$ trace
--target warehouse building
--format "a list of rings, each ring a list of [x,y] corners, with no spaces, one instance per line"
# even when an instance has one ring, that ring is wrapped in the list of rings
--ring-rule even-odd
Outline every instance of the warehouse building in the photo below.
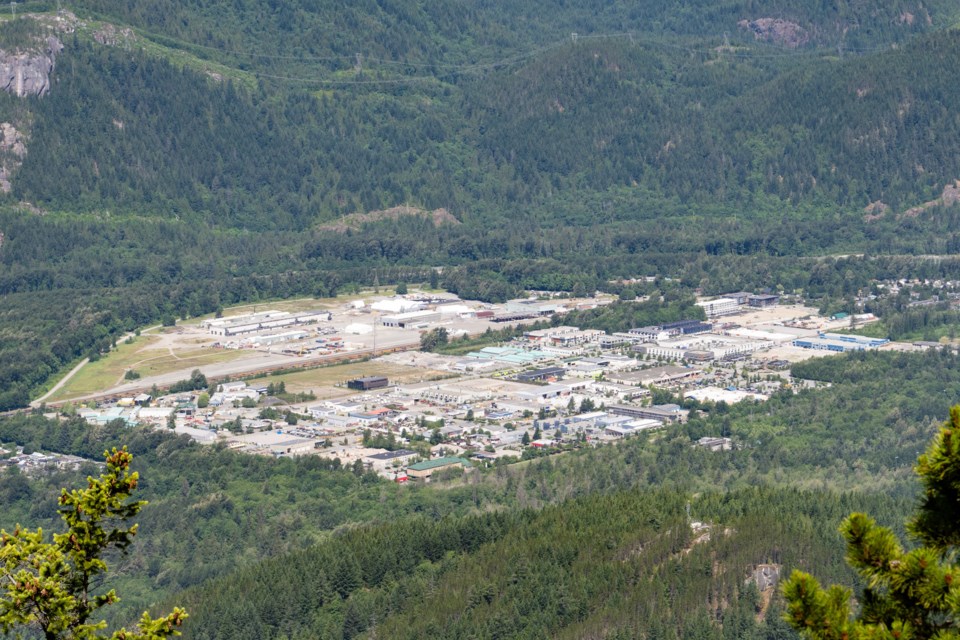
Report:
[[[666,365],[633,372],[610,372],[605,376],[608,381],[624,385],[646,385],[653,384],[659,386],[678,383],[699,375],[701,370],[693,368]]]
[[[384,470],[392,466],[400,466],[414,459],[420,455],[417,451],[406,449],[398,449],[400,450],[388,451],[366,456],[366,461],[367,465],[379,471]]]
[[[634,352],[651,357],[672,360],[684,360],[702,362],[713,360],[720,360],[757,351],[769,347],[773,343],[762,341],[755,341],[734,337],[709,334],[698,336],[692,339],[681,339],[669,341],[664,341],[659,344],[644,344],[633,347]]]
[[[763,308],[776,306],[779,302],[779,296],[777,295],[765,294],[767,295],[751,295],[748,299],[748,304],[750,307]]]
[[[443,457],[414,464],[409,466],[407,470],[408,477],[426,481],[436,472],[443,469],[453,468],[459,466],[465,469],[469,469],[473,466],[465,459],[456,457]]]
[[[531,371],[527,371],[520,373],[516,376],[517,381],[530,383],[537,382],[555,381],[561,379],[567,371],[561,367],[548,367]]]
[[[505,306],[506,313],[513,313],[528,314],[532,317],[550,315],[564,310],[563,306],[553,302],[537,300],[538,299],[519,299],[508,301]]]
[[[827,333],[821,333],[815,338],[798,338],[792,342],[793,346],[804,348],[842,353],[852,351],[875,349],[889,342],[889,340],[855,335]]]
[[[405,328],[418,326],[440,321],[442,316],[439,312],[426,310],[414,311],[392,315],[388,315],[381,317],[380,322],[383,326],[388,327]]]
[[[226,337],[246,334],[268,329],[316,323],[322,321],[329,321],[332,316],[328,311],[313,311],[297,313],[293,313],[278,311],[268,311],[258,313],[224,318],[203,320],[201,327],[206,328],[213,335]]]
[[[411,300],[401,297],[395,297],[374,302],[370,307],[375,311],[385,312],[391,314],[401,314],[424,309],[425,305],[422,301]]]
[[[673,422],[682,423],[686,422],[689,411],[682,409],[679,405],[673,404],[665,404],[663,405],[654,405],[647,407],[643,407],[632,405],[615,405],[608,407],[608,411],[616,415],[621,415],[628,416],[632,418],[657,420],[664,423]]]
[[[383,376],[369,376],[348,381],[347,385],[350,389],[362,391],[384,388],[388,386],[388,378]]]
[[[713,328],[712,324],[703,322],[699,320],[681,320],[660,325],[660,328],[667,333],[671,337],[683,335],[691,335],[709,332]]]
[[[696,304],[704,309],[707,318],[712,318],[720,316],[734,314],[740,311],[740,307],[734,299],[730,298],[719,298],[714,300],[697,302]]]
[[[242,340],[243,344],[247,344],[257,346],[270,346],[276,344],[295,341],[305,338],[309,335],[306,331],[288,331],[274,334],[253,336]]]
[[[875,348],[881,346],[890,342],[889,339],[881,338],[876,338],[865,336],[851,334],[821,333],[819,337],[826,339],[862,345],[869,348]]]

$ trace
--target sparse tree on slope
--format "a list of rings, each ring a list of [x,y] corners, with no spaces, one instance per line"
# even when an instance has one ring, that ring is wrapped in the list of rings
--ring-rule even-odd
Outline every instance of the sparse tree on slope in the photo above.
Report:
[[[61,517],[67,525],[67,532],[53,535],[52,542],[46,542],[42,529],[32,531],[17,526],[12,533],[0,532],[0,631],[8,635],[24,628],[39,630],[47,640],[157,640],[180,635],[178,628],[188,615],[180,608],[156,620],[144,612],[135,631],[119,630],[110,635],[100,633],[108,626],[104,620],[96,621],[95,615],[101,607],[117,602],[119,598],[113,589],[102,593],[98,586],[108,567],[102,557],[110,549],[125,551],[136,534],[137,524],[126,526],[126,521],[135,516],[146,503],[142,501],[128,501],[138,483],[138,474],[129,472],[132,455],[125,450],[106,452],[107,471],[97,479],[89,478],[86,489],[68,491],[64,488],[59,499]]]
[[[858,617],[851,617],[850,591],[835,584],[825,591],[811,575],[796,570],[784,586],[784,594],[788,602],[787,618],[794,627],[813,638],[829,640],[884,639],[909,640],[932,639],[943,640],[960,638],[960,566],[957,561],[960,550],[960,406],[951,408],[950,417],[925,454],[920,456],[916,469],[924,489],[918,513],[908,524],[909,532],[919,545],[913,550],[905,551],[892,532],[863,513],[850,514],[839,529],[847,542],[847,560],[866,583]]]

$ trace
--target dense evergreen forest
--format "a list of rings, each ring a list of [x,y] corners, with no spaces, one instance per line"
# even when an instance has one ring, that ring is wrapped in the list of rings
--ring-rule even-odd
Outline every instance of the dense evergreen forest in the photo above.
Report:
[[[654,438],[633,438],[620,445],[585,449],[516,466],[496,467],[437,488],[401,486],[318,459],[271,460],[203,446],[160,432],[131,430],[118,423],[95,429],[81,421],[53,422],[38,416],[17,416],[0,420],[0,441],[97,459],[105,447],[127,443],[142,476],[141,493],[151,504],[140,514],[141,531],[128,557],[120,562],[115,584],[125,598],[115,616],[128,617],[159,599],[188,597],[199,637],[239,637],[215,622],[236,615],[269,638],[297,632],[308,638],[344,627],[346,612],[354,608],[356,630],[410,616],[426,625],[439,605],[431,599],[450,590],[484,601],[462,621],[483,628],[515,607],[531,607],[529,592],[505,587],[517,564],[503,558],[528,555],[530,580],[568,586],[576,614],[558,609],[563,593],[546,590],[542,594],[551,608],[541,623],[573,638],[605,620],[644,625],[664,605],[642,580],[620,573],[623,549],[656,532],[636,526],[626,507],[623,520],[596,524],[589,505],[600,495],[631,504],[660,513],[654,545],[669,556],[691,540],[686,530],[670,524],[689,500],[692,518],[734,530],[733,539],[712,539],[731,559],[718,583],[698,569],[703,559],[675,558],[676,583],[663,617],[664,633],[682,633],[685,605],[713,589],[719,602],[739,598],[749,565],[766,562],[805,567],[831,579],[850,581],[841,564],[836,525],[857,504],[899,528],[912,505],[916,485],[910,467],[960,392],[960,356],[932,351],[926,354],[861,354],[810,361],[797,374],[831,384],[830,388],[778,394],[765,404],[700,405],[690,422]],[[56,528],[56,487],[77,482],[77,474],[63,473],[32,482],[12,470],[0,477],[5,522],[28,522]],[[361,578],[331,592],[323,583],[334,578],[323,571],[308,580],[318,588],[299,589],[302,579],[293,573],[326,564],[328,554],[350,558],[327,544],[369,549],[356,559]],[[574,509],[583,512],[582,539],[536,533],[527,527],[562,526],[551,519]],[[717,454],[690,445],[703,435],[730,435],[743,448]],[[638,587],[635,596],[610,599],[607,570]],[[376,549],[395,548],[403,557],[370,555],[367,535],[385,540]],[[708,629],[731,610],[719,606],[701,610]],[[662,563],[639,554],[628,575]],[[243,585],[252,595],[247,601],[232,597],[229,585]],[[582,541],[609,538],[618,542],[596,550]],[[539,574],[546,552],[560,564]],[[556,503],[566,505],[551,515],[539,511]],[[490,574],[486,582],[473,580],[471,571]],[[426,581],[430,589],[409,588],[410,581]],[[486,531],[464,541],[464,529]],[[271,600],[279,588],[296,592]],[[804,513],[804,518],[784,518],[782,513]],[[580,571],[596,564],[597,575]]]
[[[12,172],[12,192],[0,201],[0,409],[22,406],[53,376],[75,360],[104,351],[122,332],[169,317],[188,317],[236,302],[292,295],[324,295],[374,281],[426,281],[426,267],[444,266],[443,286],[466,297],[501,301],[529,288],[582,292],[608,288],[611,278],[661,274],[708,293],[753,287],[798,291],[837,307],[873,278],[895,273],[953,275],[957,264],[889,255],[953,254],[960,245],[955,201],[937,197],[960,176],[954,141],[960,133],[949,106],[960,99],[947,70],[960,62],[955,6],[947,2],[856,3],[849,5],[777,2],[581,4],[545,11],[528,3],[369,3],[347,7],[321,2],[143,3],[81,2],[68,7],[81,18],[62,38],[48,93],[41,98],[0,95],[0,118],[20,128],[27,151]],[[424,218],[374,222],[344,234],[317,226],[349,214],[402,205],[448,209],[460,224],[433,225]],[[756,38],[737,23],[767,17],[794,22],[810,37],[797,47]],[[0,23],[0,48],[28,50],[48,29],[30,15]],[[92,37],[105,21],[133,29],[131,39],[110,47]],[[20,10],[54,11],[50,3],[27,3]],[[867,253],[863,259],[832,260],[828,254]],[[926,202],[931,205],[903,216],[905,209]]]
[[[960,278],[960,206],[951,188],[960,177],[960,89],[949,71],[960,67],[960,12],[951,0],[833,3],[782,0],[419,2],[81,0],[61,5],[78,17],[68,28],[47,27],[62,3],[26,1],[0,23],[0,51],[36,53],[40,37],[55,34],[62,42],[45,96],[0,95],[0,121],[17,129],[25,154],[4,137],[0,157],[12,189],[0,197],[0,411],[24,406],[69,365],[106,352],[127,331],[248,301],[334,294],[374,283],[427,283],[441,266],[440,285],[465,297],[501,302],[528,289],[622,294],[622,302],[567,318],[567,322],[610,330],[697,315],[692,294],[765,289],[797,294],[825,310],[843,310],[877,278]],[[785,638],[779,602],[744,582],[754,565],[770,562],[852,585],[835,529],[843,515],[860,508],[899,528],[916,494],[911,465],[960,394],[960,358],[947,352],[922,354],[863,354],[806,362],[793,372],[826,388],[779,392],[764,405],[691,403],[691,422],[661,434],[490,469],[435,487],[403,487],[318,459],[268,460],[200,446],[164,433],[22,415],[0,417],[0,441],[99,459],[104,448],[127,443],[142,477],[141,535],[111,575],[124,599],[113,615],[127,621],[145,607],[180,602],[191,610],[188,638],[515,637],[540,638]],[[9,470],[0,476],[3,522],[56,528],[56,489],[79,482],[93,468],[31,480]],[[876,305],[894,338],[950,330],[958,317],[946,308],[913,309],[896,302]],[[448,211],[455,221],[436,225],[425,214],[334,230],[347,216],[399,206]],[[691,445],[701,436],[731,436],[741,448],[716,454]],[[618,279],[657,275],[654,281],[624,286]],[[105,37],[108,22],[127,37]],[[709,540],[690,520],[711,526]]]
[[[919,37],[896,49],[837,60],[818,56],[784,60],[669,50],[618,38],[560,44],[512,68],[458,80],[316,91],[261,82],[251,90],[231,81],[218,81],[160,58],[87,42],[75,34],[59,57],[50,94],[25,106],[6,96],[3,110],[30,123],[29,151],[14,181],[13,197],[58,210],[124,212],[196,219],[223,226],[257,230],[307,228],[315,222],[411,202],[429,209],[444,207],[466,222],[530,215],[583,224],[701,212],[762,214],[836,207],[853,212],[880,200],[896,213],[933,198],[960,177],[956,156],[945,151],[960,133],[950,110],[960,91],[942,70],[960,63],[960,34],[949,30]],[[575,216],[589,194],[612,194],[625,189],[626,202],[610,201],[599,219]]]
[[[849,583],[850,577],[840,569],[842,550],[830,524],[852,509],[879,508],[885,517],[897,521],[897,506],[875,496],[753,489],[720,496],[710,493],[694,500],[670,491],[623,492],[568,501],[541,510],[428,521],[418,518],[399,523],[356,529],[312,549],[262,563],[188,593],[181,599],[197,613],[184,636],[194,638],[347,638],[360,637],[420,638],[430,635],[447,638],[793,638],[780,617],[780,606],[763,607],[757,587],[744,581],[756,565],[772,562],[793,567],[813,567]],[[714,524],[711,536],[691,529],[685,509],[688,503],[695,514]]]
[[[858,50],[905,39],[928,30],[949,25],[956,17],[955,6],[945,0],[837,3],[776,0],[692,0],[679,5],[668,0],[637,2],[590,0],[573,4],[563,0],[468,3],[455,0],[405,3],[387,0],[372,0],[346,5],[328,0],[293,0],[284,4],[242,0],[225,5],[211,0],[180,1],[150,0],[134,3],[114,3],[107,0],[80,0],[71,4],[79,13],[101,16],[216,53],[246,53],[245,63],[257,65],[254,50],[264,58],[279,54],[311,56],[328,62],[342,60],[351,66],[358,51],[373,59],[411,64],[476,63],[530,46],[550,43],[573,32],[586,36],[614,31],[721,39],[725,31],[736,38],[739,21],[771,16],[793,21],[809,33],[811,45]],[[741,39],[753,40],[748,32]]]

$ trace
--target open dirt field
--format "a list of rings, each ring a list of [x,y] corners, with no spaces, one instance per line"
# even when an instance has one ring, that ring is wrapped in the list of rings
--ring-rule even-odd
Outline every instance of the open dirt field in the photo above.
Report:
[[[359,393],[346,388],[346,382],[354,378],[378,375],[387,376],[391,384],[405,384],[433,379],[451,375],[448,373],[377,361],[366,361],[325,367],[276,375],[266,376],[252,380],[249,384],[276,384],[283,381],[288,393],[312,392],[320,399],[327,399]]]

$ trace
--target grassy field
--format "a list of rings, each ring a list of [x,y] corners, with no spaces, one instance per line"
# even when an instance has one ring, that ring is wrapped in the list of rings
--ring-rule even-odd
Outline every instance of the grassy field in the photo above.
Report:
[[[223,362],[243,357],[247,353],[237,350],[216,350],[208,348],[177,350],[172,353],[167,349],[159,349],[154,346],[159,341],[159,337],[142,335],[132,343],[122,343],[113,351],[99,360],[88,364],[49,400],[56,401],[79,397],[99,392],[123,382],[125,372],[132,368],[144,378],[190,367],[196,367]]]
[[[68,400],[98,393],[124,382],[124,374],[132,368],[144,378],[226,362],[249,356],[250,351],[213,349],[207,346],[213,340],[204,332],[197,332],[195,328],[202,320],[214,316],[210,314],[181,323],[185,329],[153,327],[137,337],[133,343],[122,343],[109,354],[97,361],[86,365],[47,401],[52,402]],[[318,397],[331,398],[353,393],[344,386],[338,386],[347,380],[368,375],[387,375],[397,382],[409,382],[440,377],[441,373],[388,364],[363,362],[325,367],[269,377],[270,382],[284,382],[290,393],[313,391]],[[324,299],[309,298],[267,301],[233,307],[224,311],[226,317],[269,310],[294,311],[317,310],[336,308],[351,300],[368,299],[377,295],[372,291],[363,291],[356,294]]]
[[[360,362],[336,365],[277,375],[263,376],[250,382],[250,384],[270,383],[279,384],[282,380],[288,393],[314,392],[318,399],[323,399],[348,395],[357,393],[346,388],[346,381],[360,377],[378,375],[387,376],[391,383],[409,383],[449,376],[443,372],[427,370],[375,361]]]
[[[956,325],[947,324],[938,326],[923,328],[897,336],[896,341],[901,342],[928,341],[938,341],[946,336],[948,344],[955,343],[960,330]],[[844,333],[852,333],[869,337],[886,338],[890,337],[889,332],[885,325],[881,322],[850,330],[840,331]]]

